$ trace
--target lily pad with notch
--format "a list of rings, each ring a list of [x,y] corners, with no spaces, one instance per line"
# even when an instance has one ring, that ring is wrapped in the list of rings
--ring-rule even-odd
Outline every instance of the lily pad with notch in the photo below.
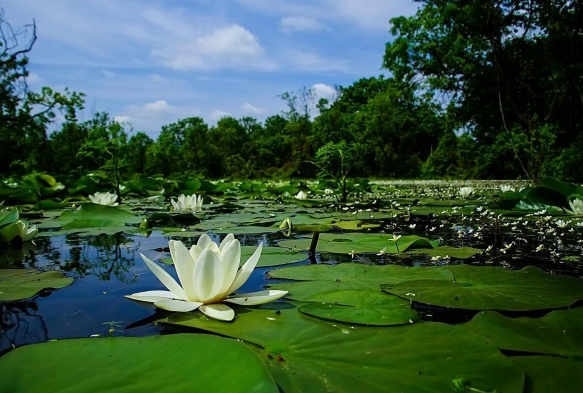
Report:
[[[36,270],[24,269],[0,269],[0,301],[15,301],[32,297],[44,289],[57,289],[65,287],[69,285],[73,282],[73,278],[65,276],[62,272],[54,271],[41,272]]]

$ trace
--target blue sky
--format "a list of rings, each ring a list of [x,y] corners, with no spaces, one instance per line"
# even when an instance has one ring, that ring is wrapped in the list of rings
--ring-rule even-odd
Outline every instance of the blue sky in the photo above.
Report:
[[[17,28],[36,19],[38,39],[31,54],[29,85],[34,90],[46,85],[59,90],[65,88],[86,93],[86,107],[81,117],[86,120],[96,111],[106,111],[119,120],[129,122],[136,131],[144,131],[153,137],[157,136],[162,125],[187,117],[200,116],[210,125],[226,114],[236,117],[251,116],[263,121],[267,117],[281,112],[286,106],[277,96],[287,91],[292,93],[303,86],[314,88],[319,98],[332,94],[334,84],[346,86],[363,77],[380,75],[385,42],[390,40],[388,19],[401,15],[412,15],[419,5],[410,0],[158,0],[4,0],[0,6],[4,8],[6,20]]]

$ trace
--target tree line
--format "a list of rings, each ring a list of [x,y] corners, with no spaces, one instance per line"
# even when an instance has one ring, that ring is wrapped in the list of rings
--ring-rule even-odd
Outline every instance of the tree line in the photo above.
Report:
[[[564,0],[423,0],[416,15],[391,19],[391,33],[395,38],[387,43],[382,63],[390,76],[362,78],[348,86],[338,86],[336,98],[316,100],[315,91],[307,88],[281,94],[288,109],[261,122],[251,117],[224,117],[211,127],[198,117],[188,118],[163,126],[155,140],[123,123],[117,123],[108,113],[98,113],[89,121],[79,121],[77,115],[84,105],[84,94],[67,91],[60,93],[44,87],[40,94],[29,91],[26,85],[28,54],[36,39],[36,28],[32,24],[33,38],[18,47],[10,37],[0,37],[0,174],[7,176],[39,171],[82,175],[90,171],[107,170],[121,177],[163,175],[188,172],[210,178],[315,177],[328,167],[328,174],[350,168],[350,176],[389,178],[525,178],[536,180],[544,176],[552,176],[570,181],[583,181],[583,155],[583,90],[583,11],[581,2]],[[47,130],[59,110],[66,118],[59,129],[49,134]],[[6,19],[0,14],[0,24],[7,26]]]

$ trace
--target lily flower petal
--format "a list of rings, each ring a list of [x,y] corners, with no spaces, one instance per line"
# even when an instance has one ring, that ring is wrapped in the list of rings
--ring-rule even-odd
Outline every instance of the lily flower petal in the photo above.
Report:
[[[210,237],[206,233],[201,235],[197,242],[197,246],[201,247],[201,249],[205,249],[210,243],[214,243]]]
[[[192,278],[194,269],[195,261],[186,247],[182,242],[178,241],[170,240],[169,245],[170,253],[176,269],[178,277],[184,291],[188,297],[188,300],[193,301],[198,301],[196,290],[192,284]]]
[[[180,312],[186,312],[195,310],[203,304],[199,302],[180,301],[182,300],[164,299],[166,300],[159,301],[155,303],[156,307],[169,311]]]
[[[263,290],[265,291],[260,291],[232,296],[222,301],[240,305],[257,305],[262,304],[276,300],[286,295],[289,291],[273,290]]]
[[[223,266],[223,273],[224,275],[223,284],[219,292],[220,298],[224,298],[227,294],[227,291],[233,283],[235,279],[239,266],[240,259],[241,255],[241,248],[239,240],[233,240],[222,250],[220,259]]]
[[[162,283],[167,288],[178,297],[182,299],[186,300],[187,298],[186,294],[181,286],[164,270],[155,263],[140,253],[143,260],[150,269],[154,274]]]
[[[141,292],[130,295],[125,295],[126,298],[134,300],[146,302],[155,303],[162,300],[169,299],[173,299],[180,300],[176,295],[169,291],[154,290],[156,291],[149,291]]]
[[[190,254],[194,262],[195,263],[203,249],[197,245],[193,245],[190,250]]]
[[[224,238],[219,247],[219,251],[222,253],[225,248],[229,245],[229,243],[235,240],[234,235],[231,233]]]
[[[216,297],[223,285],[224,275],[224,270],[218,255],[210,247],[203,250],[195,264],[192,281],[197,293],[199,301],[206,303]]]
[[[226,294],[230,294],[234,292],[240,288],[247,280],[250,276],[258,262],[261,254],[262,248],[262,244],[260,244],[256,250],[252,255],[242,267],[237,274],[233,283],[229,289],[227,290]]]
[[[199,310],[206,315],[211,318],[226,321],[232,321],[235,315],[234,310],[228,306],[220,303],[212,304],[204,305],[200,306]]]

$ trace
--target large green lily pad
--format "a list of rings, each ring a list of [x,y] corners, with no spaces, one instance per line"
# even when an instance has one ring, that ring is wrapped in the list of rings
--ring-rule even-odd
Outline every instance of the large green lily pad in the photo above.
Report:
[[[305,298],[305,302],[298,309],[303,313],[325,319],[334,320],[346,323],[351,323],[380,326],[399,325],[413,323],[420,320],[419,313],[411,308],[409,302],[395,296],[388,296],[379,290],[359,289],[349,289],[319,293]]]
[[[524,392],[533,393],[547,393],[551,392],[572,393],[580,393],[583,385],[583,361],[575,361],[559,357],[549,356],[514,356],[509,358],[526,373],[527,379],[527,388]]]
[[[20,269],[0,269],[0,301],[12,301],[24,299],[32,297],[42,290],[50,288],[55,289],[66,287],[73,282],[73,278],[67,277],[61,272],[55,271],[41,272],[36,270]]]
[[[299,314],[295,309],[268,310],[255,308],[246,312],[238,311],[236,320],[231,324],[212,320],[198,313],[183,313],[170,315],[165,322],[178,326],[197,328],[240,339],[250,342],[269,368],[276,381],[286,393],[303,392],[354,392],[358,391],[375,392],[451,392],[451,381],[456,378],[464,378],[471,381],[473,387],[484,390],[495,389],[507,393],[522,392],[524,374],[481,336],[440,323],[419,323],[411,325],[383,328],[331,324]]]
[[[392,235],[378,234],[351,233],[346,234],[325,233],[320,234],[316,250],[322,252],[346,254],[353,252],[357,253],[368,252],[373,252],[377,253],[386,247],[386,253],[394,253],[407,251],[409,249],[436,248],[439,244],[439,240],[431,240],[417,236],[402,236],[396,243],[392,239]],[[311,237],[303,239],[285,240],[278,242],[279,247],[294,248],[301,250],[306,249],[311,245]]]
[[[90,232],[92,234],[108,233],[110,234],[132,229],[125,224],[139,224],[143,219],[116,206],[107,206],[91,203],[85,203],[75,210],[63,212],[60,217],[53,221],[55,227],[61,226],[61,230],[53,232],[41,232],[38,236],[52,236],[61,235],[69,233]],[[44,225],[51,225],[51,220]]]
[[[494,311],[486,311],[479,313],[470,321],[460,326],[486,337],[501,349],[551,355],[556,355],[570,357],[579,357],[583,360],[583,344],[580,339],[583,335],[583,307],[570,310],[560,310],[554,311],[541,318],[508,318]]]
[[[416,293],[415,301],[422,303],[446,307],[473,310],[484,310],[491,309],[495,310],[522,311],[566,307],[583,298],[583,280],[573,277],[548,274],[536,267],[528,266],[520,270],[514,271],[507,270],[497,267],[484,267],[464,265],[447,267],[455,276],[455,281],[444,281],[421,279],[380,286],[384,291],[408,299],[407,293]]]
[[[394,265],[374,266],[369,266],[356,263],[344,263],[337,265],[306,265],[283,268],[271,271],[267,274],[272,278],[298,280],[298,282],[286,283],[274,283],[269,287],[289,291],[288,298],[295,300],[304,300],[311,296],[324,292],[351,289],[366,289],[379,290],[379,284],[392,283],[423,278],[434,280],[443,280],[449,283],[453,278],[453,274],[445,268],[431,267],[407,267]]]
[[[243,344],[234,340],[208,335],[178,334],[174,335],[133,338],[127,337],[61,340],[21,347],[0,358],[0,392],[57,392],[61,393],[106,392],[142,393],[149,392],[278,392],[278,389],[261,360]]]

